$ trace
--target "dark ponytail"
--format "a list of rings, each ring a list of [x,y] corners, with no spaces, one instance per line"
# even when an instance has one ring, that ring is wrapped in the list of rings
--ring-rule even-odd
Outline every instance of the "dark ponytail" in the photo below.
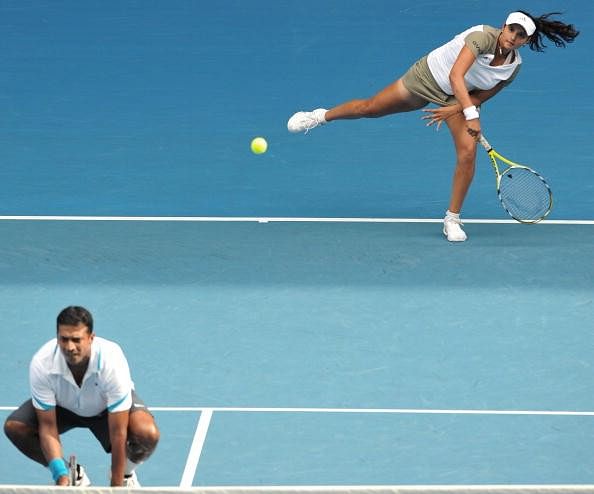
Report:
[[[530,38],[528,44],[531,50],[539,52],[543,52],[546,46],[543,41],[544,36],[558,47],[565,47],[567,43],[572,43],[579,33],[572,24],[566,24],[557,20],[549,20],[551,16],[562,14],[558,12],[552,12],[535,17],[523,11],[519,11],[531,18],[534,22],[536,27],[536,31]]]

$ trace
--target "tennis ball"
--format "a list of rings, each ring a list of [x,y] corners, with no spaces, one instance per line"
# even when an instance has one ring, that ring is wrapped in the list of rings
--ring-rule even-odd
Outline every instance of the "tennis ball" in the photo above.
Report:
[[[262,137],[255,137],[251,142],[251,146],[250,146],[253,153],[258,154],[262,154],[266,152],[267,150],[268,145],[266,140]]]

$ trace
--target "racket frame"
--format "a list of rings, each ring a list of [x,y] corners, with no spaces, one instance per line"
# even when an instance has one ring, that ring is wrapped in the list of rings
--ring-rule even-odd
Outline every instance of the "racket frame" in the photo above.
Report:
[[[506,158],[493,149],[493,148],[481,132],[477,142],[484,147],[488,154],[492,166],[496,175],[496,188],[498,197],[505,211],[515,220],[521,223],[528,224],[532,224],[537,223],[545,219],[552,210],[553,202],[552,192],[547,182],[538,172],[527,166],[516,163]],[[549,197],[549,205],[544,215],[536,219],[522,219],[515,216],[509,211],[502,199],[500,188],[501,178],[512,168],[525,169],[533,173],[542,180],[543,184],[546,186]],[[498,160],[508,165],[501,173],[497,160]]]

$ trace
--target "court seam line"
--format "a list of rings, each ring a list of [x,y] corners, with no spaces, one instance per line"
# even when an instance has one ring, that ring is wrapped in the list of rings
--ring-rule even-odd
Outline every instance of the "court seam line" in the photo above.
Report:
[[[213,410],[209,408],[203,408],[201,412],[190,449],[179,486],[180,487],[187,488],[192,487],[196,472],[208,431],[212,417]]]
[[[95,216],[91,215],[87,216],[39,215],[26,216],[16,215],[5,215],[0,217],[0,221],[111,221],[116,222],[120,221],[157,222],[256,222],[261,223],[284,222],[353,223],[439,223],[443,222],[443,218],[384,218],[362,217],[235,217],[213,216]],[[551,219],[536,223],[540,225],[594,225],[594,220],[566,220],[562,219],[556,220]],[[513,219],[474,219],[470,218],[463,221],[469,224],[520,224]]]

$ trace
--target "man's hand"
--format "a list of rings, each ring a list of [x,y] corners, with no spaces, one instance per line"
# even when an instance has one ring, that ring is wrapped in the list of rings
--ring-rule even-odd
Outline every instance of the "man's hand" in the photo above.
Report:
[[[64,476],[59,477],[55,485],[58,486],[68,486],[70,485],[70,481],[69,476],[64,475]]]

